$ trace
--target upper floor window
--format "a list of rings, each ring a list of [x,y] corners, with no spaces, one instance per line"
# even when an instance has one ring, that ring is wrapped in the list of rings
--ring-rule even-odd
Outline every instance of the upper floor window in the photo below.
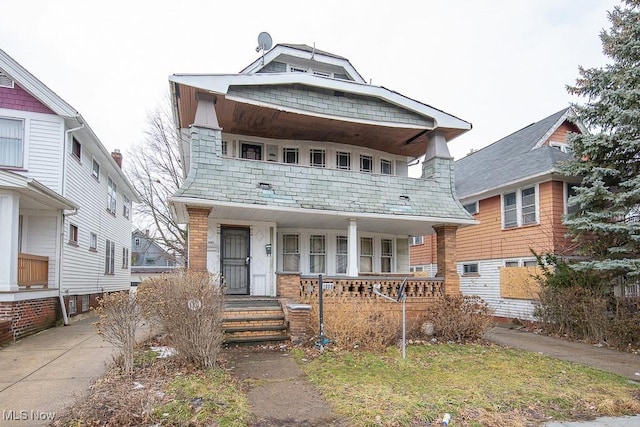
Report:
[[[299,244],[299,236],[296,234],[286,234],[282,236],[283,242],[283,246],[282,255],[283,263],[283,271],[294,272],[300,271],[299,264],[300,255]]]
[[[94,159],[93,158],[92,165],[92,176],[97,180],[99,180],[100,170],[100,164]]]
[[[373,159],[371,156],[365,155],[361,155],[360,158],[360,171],[369,173],[373,172]]]
[[[391,175],[393,174],[393,170],[392,163],[391,161],[385,159],[381,159],[380,164],[380,173],[383,174]]]
[[[465,210],[472,215],[478,213],[478,201],[466,204],[463,205],[463,206]]]
[[[310,273],[324,273],[326,264],[326,241],[324,235],[310,235]]]
[[[555,142],[550,142],[549,145],[550,146],[559,150],[565,153],[571,154],[573,152],[572,148],[569,144],[565,143]]]
[[[344,152],[338,151],[336,154],[336,165],[337,169],[348,170],[352,169],[351,168],[351,157],[349,152]]]
[[[90,235],[89,246],[89,250],[94,252],[97,251],[97,234],[93,232],[91,232]]]
[[[76,158],[80,160],[81,158],[81,152],[82,148],[81,144],[76,138],[72,138],[72,153]]]
[[[117,187],[115,183],[110,176],[108,179],[107,194],[107,210],[113,214],[116,214],[117,203],[116,201],[117,191]]]
[[[311,149],[310,152],[310,165],[316,167],[320,167],[324,168],[326,166],[325,151],[324,149]]]
[[[298,164],[299,162],[299,150],[300,149],[296,148],[285,147],[284,149],[283,147],[283,162],[285,163],[294,164]]]
[[[223,139],[221,148],[222,152],[222,155],[228,155],[228,143],[225,139],[224,141]]]
[[[128,269],[129,263],[129,249],[125,247],[123,247],[122,256],[122,268],[124,269]]]
[[[140,246],[140,238],[138,237],[137,236],[134,240],[134,245],[137,246],[135,247]]]
[[[507,193],[502,195],[503,207],[503,228],[510,228],[537,223],[537,199],[535,187],[530,187]]]
[[[0,118],[0,166],[15,167],[23,167],[23,153],[24,149],[23,142],[23,120]]]
[[[69,237],[68,242],[74,245],[78,245],[78,226],[70,223],[69,228]]]
[[[308,70],[303,68],[292,66],[289,67],[289,72],[293,72],[308,73]]]
[[[566,214],[571,214],[579,211],[580,207],[578,203],[574,204],[570,204],[569,201],[570,198],[577,195],[576,189],[577,185],[567,183],[566,186],[565,210]]]
[[[123,216],[128,219],[129,219],[130,215],[130,201],[127,196],[123,196]]]
[[[258,144],[242,143],[241,146],[241,157],[245,159],[256,160],[262,160],[262,145]]]

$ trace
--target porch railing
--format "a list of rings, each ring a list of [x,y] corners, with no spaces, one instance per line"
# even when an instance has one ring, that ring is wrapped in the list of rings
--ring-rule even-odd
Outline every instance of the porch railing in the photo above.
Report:
[[[326,293],[338,296],[361,297],[374,297],[373,286],[380,283],[380,292],[391,297],[397,297],[399,289],[405,277],[396,276],[392,277],[384,276],[369,276],[371,277],[345,278],[323,277],[323,285]],[[406,285],[406,296],[410,298],[413,297],[436,297],[444,295],[444,279],[438,278],[408,277]],[[302,296],[317,295],[318,291],[318,276],[300,276]]]
[[[46,288],[48,285],[48,269],[49,258],[45,256],[33,255],[34,254],[18,253],[18,286],[28,288],[35,286]]]

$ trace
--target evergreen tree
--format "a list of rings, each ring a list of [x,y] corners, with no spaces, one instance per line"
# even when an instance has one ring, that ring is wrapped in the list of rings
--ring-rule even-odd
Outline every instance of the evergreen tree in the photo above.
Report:
[[[571,135],[575,160],[562,165],[563,172],[569,175],[582,177],[582,182],[576,189],[576,195],[570,198],[569,202],[579,207],[577,212],[567,217],[565,221],[570,233],[580,245],[580,251],[589,261],[578,263],[577,268],[592,268],[614,277],[623,275],[640,276],[640,0],[622,0],[621,4],[608,13],[611,28],[600,33],[604,54],[612,61],[604,67],[586,69],[579,66],[579,75],[574,86],[566,87],[570,94],[586,97],[588,101],[582,105],[573,105],[577,121],[586,126],[588,133]]]

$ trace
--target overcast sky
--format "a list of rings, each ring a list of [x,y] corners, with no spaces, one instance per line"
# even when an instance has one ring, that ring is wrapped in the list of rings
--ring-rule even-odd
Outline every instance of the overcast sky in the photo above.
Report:
[[[175,73],[236,73],[256,59],[257,34],[267,30],[275,43],[306,44],[347,58],[365,79],[471,122],[474,129],[449,143],[450,151],[457,159],[467,154],[471,148],[480,148],[568,106],[571,101],[586,101],[569,97],[564,86],[575,83],[579,65],[586,67],[602,66],[609,60],[602,54],[599,32],[610,27],[606,13],[620,2],[611,0],[466,0],[325,1],[319,2],[249,0],[223,1],[206,0],[156,1],[16,0],[2,2],[0,17],[0,47],[81,113],[109,151],[119,147],[126,154],[132,144],[143,138],[147,114],[155,108],[168,90],[168,75]]]

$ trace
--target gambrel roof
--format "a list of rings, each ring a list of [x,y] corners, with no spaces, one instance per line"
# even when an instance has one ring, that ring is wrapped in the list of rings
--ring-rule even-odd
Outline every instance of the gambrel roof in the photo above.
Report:
[[[455,169],[456,191],[460,199],[474,198],[483,195],[487,196],[501,188],[510,186],[526,180],[558,172],[558,162],[570,159],[571,155],[551,146],[545,144],[554,131],[573,116],[571,108],[565,108],[510,135],[505,137],[478,151],[474,152],[455,162]]]

